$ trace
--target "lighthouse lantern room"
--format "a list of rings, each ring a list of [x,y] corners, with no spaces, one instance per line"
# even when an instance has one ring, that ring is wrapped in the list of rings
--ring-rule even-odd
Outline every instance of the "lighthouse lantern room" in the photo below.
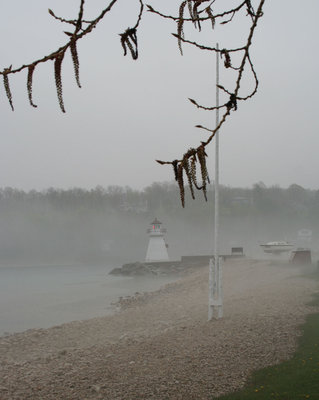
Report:
[[[155,261],[169,261],[168,253],[167,250],[167,246],[164,240],[164,234],[166,231],[166,229],[161,228],[162,223],[156,219],[151,223],[151,227],[147,231],[149,235],[149,241],[145,260],[146,262]]]

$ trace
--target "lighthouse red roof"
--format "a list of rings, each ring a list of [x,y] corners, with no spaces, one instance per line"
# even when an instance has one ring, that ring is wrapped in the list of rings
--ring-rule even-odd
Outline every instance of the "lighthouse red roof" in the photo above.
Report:
[[[158,224],[162,224],[156,217],[153,222],[150,224],[153,225]]]

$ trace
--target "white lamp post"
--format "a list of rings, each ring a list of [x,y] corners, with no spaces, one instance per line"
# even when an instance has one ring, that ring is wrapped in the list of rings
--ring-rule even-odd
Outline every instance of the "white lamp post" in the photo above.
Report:
[[[223,314],[222,287],[222,269],[221,260],[219,256],[219,132],[217,131],[215,135],[215,234],[214,257],[210,259],[209,270],[209,299],[208,320],[215,318],[222,318]],[[216,127],[219,123],[219,87],[218,89],[219,81],[219,52],[216,52]],[[215,48],[219,49],[218,43]]]

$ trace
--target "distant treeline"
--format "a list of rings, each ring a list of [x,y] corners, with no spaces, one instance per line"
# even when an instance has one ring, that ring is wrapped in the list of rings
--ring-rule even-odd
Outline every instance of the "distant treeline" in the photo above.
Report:
[[[176,183],[154,183],[142,190],[134,190],[128,187],[111,186],[104,188],[99,186],[91,190],[76,188],[65,190],[52,188],[42,191],[24,191],[12,188],[0,188],[0,264],[105,263],[112,264],[143,259],[147,244],[146,230],[154,217],[161,219],[168,231],[167,236],[173,258],[190,252],[200,254],[210,251],[213,241],[212,226],[214,222],[214,187],[210,187],[208,193],[208,202],[204,201],[202,194],[198,193],[195,201],[186,195],[186,208],[182,208]],[[250,188],[236,188],[220,186],[221,234],[226,247],[232,244],[244,244],[253,248],[252,238],[260,240],[288,238],[295,239],[298,229],[306,228],[313,230],[315,241],[319,228],[319,190],[307,190],[295,183],[286,189],[275,186],[267,187],[261,182]]]
[[[64,209],[78,207],[97,210],[104,208],[136,213],[155,212],[159,207],[169,212],[173,209],[180,209],[182,214],[188,214],[188,210],[199,209],[206,215],[206,208],[202,205],[206,203],[203,199],[202,194],[198,193],[195,201],[188,197],[185,210],[181,210],[178,186],[174,183],[155,183],[139,191],[129,187],[111,186],[104,188],[100,186],[90,190],[80,188],[62,189],[51,188],[41,191],[25,191],[9,187],[0,188],[0,207],[14,207],[18,205],[30,206],[49,205],[57,209]],[[294,183],[286,189],[275,186],[267,187],[261,182],[256,184],[251,188],[241,188],[225,186],[220,186],[220,201],[223,210],[234,213],[245,210],[266,214],[271,213],[319,213],[319,190],[312,190],[306,189]],[[214,189],[212,185],[209,189],[208,203],[214,203]]]

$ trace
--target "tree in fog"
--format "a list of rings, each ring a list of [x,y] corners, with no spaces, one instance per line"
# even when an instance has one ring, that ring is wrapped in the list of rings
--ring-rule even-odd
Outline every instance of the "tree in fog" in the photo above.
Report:
[[[27,263],[34,264],[49,263],[98,263],[102,262],[115,263],[127,262],[133,259],[140,259],[144,256],[146,235],[136,233],[145,231],[155,214],[164,221],[170,236],[175,242],[176,256],[191,251],[198,252],[199,247],[205,251],[206,241],[210,236],[208,219],[213,217],[203,205],[204,198],[190,204],[185,210],[180,207],[178,187],[172,183],[155,183],[141,191],[136,191],[129,188],[111,186],[106,188],[99,187],[89,190],[74,188],[66,190],[50,189],[40,192],[33,190],[26,192],[11,188],[0,189],[0,263],[12,264]],[[220,196],[222,201],[221,214],[224,236],[229,240],[236,239],[236,235],[256,230],[260,236],[266,238],[287,236],[294,239],[298,230],[304,227],[314,231],[314,241],[319,228],[319,192],[303,188],[303,198],[291,197],[291,188],[269,187],[260,188],[258,184],[252,189],[220,186]],[[202,243],[192,242],[186,238],[194,237],[194,231]],[[213,195],[209,193],[209,209],[213,209]],[[237,231],[233,231],[236,224]],[[122,248],[126,249],[125,255]]]

